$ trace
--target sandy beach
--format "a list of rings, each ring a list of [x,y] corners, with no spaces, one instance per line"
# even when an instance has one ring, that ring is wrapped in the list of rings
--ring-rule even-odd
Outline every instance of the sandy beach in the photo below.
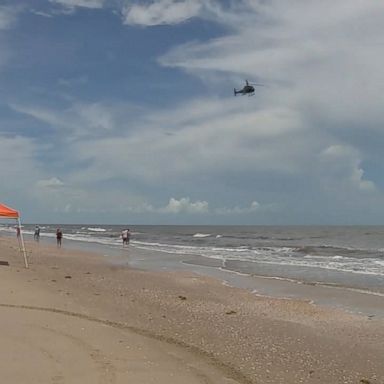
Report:
[[[244,289],[230,287],[215,279],[184,272],[155,272],[128,268],[111,263],[104,256],[64,248],[60,249],[41,243],[26,242],[30,268],[25,269],[14,238],[0,237],[0,260],[8,262],[9,266],[0,264],[0,321],[2,333],[0,368],[4,382],[9,383],[273,383],[359,383],[384,384],[384,318],[353,314],[337,309],[317,306],[308,301],[270,298],[256,295]]]

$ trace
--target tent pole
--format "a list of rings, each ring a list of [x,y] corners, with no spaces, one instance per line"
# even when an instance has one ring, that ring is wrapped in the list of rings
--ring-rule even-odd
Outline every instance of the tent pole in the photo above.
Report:
[[[27,268],[29,267],[28,264],[26,252],[24,242],[23,236],[21,228],[21,222],[19,216],[17,219],[19,228],[20,230],[20,237],[19,242],[20,252],[23,253],[24,261],[26,269]]]

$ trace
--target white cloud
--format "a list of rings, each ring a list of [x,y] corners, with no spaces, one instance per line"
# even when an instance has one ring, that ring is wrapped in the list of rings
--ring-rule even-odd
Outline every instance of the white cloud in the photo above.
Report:
[[[85,136],[83,140],[76,140],[71,147],[70,159],[89,164],[87,168],[77,170],[73,175],[78,180],[106,180],[113,178],[134,179],[144,183],[155,184],[167,178],[172,178],[182,185],[186,180],[201,176],[227,178],[239,172],[247,172],[251,176],[262,170],[277,171],[287,173],[295,172],[303,166],[302,158],[313,151],[315,144],[302,145],[302,123],[288,111],[280,110],[264,110],[251,113],[241,113],[236,109],[240,105],[232,100],[213,101],[207,99],[200,102],[187,103],[179,106],[174,106],[173,111],[163,112],[144,111],[141,117],[134,118],[128,116],[120,121],[127,121],[127,130],[121,125],[116,125],[116,129],[101,136]],[[76,125],[84,131],[84,117]],[[288,149],[286,144],[287,140],[292,141]]]
[[[172,197],[169,201],[168,205],[160,210],[161,212],[168,213],[178,214],[179,213],[200,214],[208,212],[208,202],[204,201],[198,201],[192,202],[189,197],[184,197],[178,200]]]
[[[239,215],[253,213],[259,210],[260,210],[261,206],[257,201],[253,201],[248,207],[242,207],[236,206],[228,208],[229,207],[216,208],[214,212],[220,215]]]
[[[63,126],[64,123],[55,112],[41,107],[36,107],[26,106],[15,104],[8,104],[9,108],[10,108],[16,112],[30,116],[45,123],[49,124],[52,126]]]
[[[19,199],[19,202],[22,203],[29,200],[30,196],[30,188],[34,183],[35,180],[42,176],[41,165],[36,159],[36,154],[41,149],[34,140],[16,136],[14,137],[0,136],[0,191],[1,199],[9,201],[14,201],[14,199]]]
[[[324,187],[335,190],[339,192],[344,191],[352,192],[356,191],[365,192],[375,192],[376,188],[373,182],[368,180],[364,180],[364,171],[361,167],[361,160],[357,151],[351,147],[340,145],[331,145],[320,153],[320,164],[323,176],[323,180],[325,183]]]
[[[53,17],[53,14],[43,11],[34,9],[31,9],[30,12],[36,15],[44,17],[51,18]]]
[[[105,2],[105,0],[49,0],[51,3],[58,4],[71,9],[72,8],[80,7],[87,8],[94,8],[92,9],[102,8]]]
[[[0,30],[5,30],[11,28],[15,23],[17,19],[17,15],[20,9],[18,7],[4,6],[0,6]]]
[[[62,179],[58,177],[49,177],[51,178],[38,179],[30,189],[30,195],[33,200],[34,207],[42,207],[47,212],[65,213],[74,212],[80,207],[84,206],[87,207],[87,199],[89,195],[89,191],[82,186],[62,181]]]
[[[157,0],[148,5],[134,4],[126,7],[122,9],[123,21],[125,24],[134,25],[153,26],[163,24],[178,24],[191,18],[198,15],[201,8],[201,0],[185,0],[181,1],[175,0]]]
[[[17,112],[34,118],[48,125],[60,135],[61,134],[68,140],[73,140],[79,137],[85,137],[90,135],[94,136],[99,132],[110,131],[118,127],[120,108],[103,105],[102,103],[77,103],[72,104],[67,108],[62,108],[59,110],[50,109],[50,108],[31,105],[11,104],[8,105],[11,109]]]
[[[64,183],[59,179],[55,177],[51,177],[53,178],[42,180],[38,180],[36,184],[38,188],[49,189],[54,188],[52,189],[61,188],[64,186]]]
[[[74,111],[79,115],[80,119],[84,122],[86,127],[87,125],[91,129],[95,129],[112,130],[115,126],[114,122],[114,118],[111,112],[107,108],[97,102],[92,104],[84,105],[79,105],[75,107]]]
[[[220,209],[220,200],[215,201],[215,208],[210,208],[213,194],[225,192],[228,180],[235,179],[242,174],[243,179],[236,190],[248,188],[249,181],[255,179],[261,171],[289,173],[298,172],[304,163],[302,159],[317,149],[300,138],[305,132],[299,119],[288,110],[258,110],[248,113],[244,105],[253,106],[251,97],[242,100],[233,98],[221,100],[203,100],[174,105],[172,111],[143,111],[134,118],[129,113],[121,115],[121,123],[110,130],[92,128],[91,122],[84,118],[83,110],[93,111],[92,105],[75,104],[60,112],[36,108],[19,108],[19,110],[59,125],[58,133],[63,134],[63,141],[59,144],[65,147],[62,167],[66,168],[66,186],[55,193],[40,193],[38,198],[54,209],[62,209],[65,203],[70,203],[74,213],[95,214],[102,209],[104,213],[117,214],[123,213],[156,216],[169,215],[182,218],[204,213],[205,217],[242,216],[256,211],[265,212],[264,205],[260,208],[256,203],[247,207],[238,206]],[[165,207],[159,202],[185,189],[186,185],[200,198],[193,201],[185,197],[180,199],[172,198]],[[160,185],[164,186],[164,180],[172,180],[172,191],[150,194]],[[109,109],[113,122],[122,111]],[[142,193],[132,192],[138,184],[143,187]],[[111,181],[119,180],[119,188],[112,187]],[[263,200],[268,202],[269,197],[264,195]],[[210,181],[201,183],[201,179]],[[291,143],[288,149],[287,140]],[[203,185],[206,191],[200,190]],[[129,108],[121,108],[126,112]],[[72,169],[71,164],[77,164]],[[104,134],[97,135],[96,131]]]

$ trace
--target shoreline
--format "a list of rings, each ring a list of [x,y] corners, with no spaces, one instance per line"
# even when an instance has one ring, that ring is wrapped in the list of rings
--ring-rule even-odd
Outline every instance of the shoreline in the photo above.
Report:
[[[154,272],[159,271],[187,272],[209,277],[216,279],[225,285],[238,288],[245,289],[256,295],[274,299],[301,300],[320,306],[343,310],[350,313],[366,316],[370,318],[375,317],[384,318],[384,292],[371,290],[354,286],[341,285],[324,281],[307,281],[286,277],[252,274],[223,267],[221,260],[212,259],[194,255],[182,254],[175,255],[171,253],[141,249],[131,245],[127,247],[113,247],[95,242],[84,242],[72,239],[64,239],[65,247],[74,252],[83,252],[96,254],[103,257],[106,263],[123,267],[147,270]],[[54,246],[56,240],[52,237],[41,237],[42,246]],[[26,238],[29,244],[34,245],[33,236],[28,234]],[[10,234],[4,233],[7,237],[14,238]]]
[[[349,248],[345,244],[345,239],[332,245],[322,245],[312,241],[311,229],[307,230],[307,238],[303,244],[299,242],[288,244],[280,242],[284,240],[289,241],[294,239],[294,234],[288,232],[285,237],[279,238],[277,234],[277,230],[265,233],[265,244],[255,243],[255,239],[249,238],[247,243],[251,250],[255,247],[256,254],[258,248],[264,253],[263,247],[269,248],[270,239],[278,242],[270,248],[275,250],[278,254],[281,250],[284,259],[284,249],[291,249],[294,258],[295,249],[305,250],[311,254],[297,257],[303,257],[303,264],[296,264],[288,259],[275,262],[269,262],[261,258],[260,262],[255,258],[251,260],[246,260],[250,255],[245,250],[245,258],[236,254],[236,250],[245,246],[239,247],[239,242],[229,251],[235,251],[233,255],[224,247],[212,248],[212,243],[203,244],[199,251],[200,238],[214,238],[214,235],[197,233],[191,235],[201,227],[192,229],[189,225],[187,231],[180,230],[180,235],[184,236],[182,241],[176,237],[168,242],[162,243],[163,238],[159,238],[159,232],[153,232],[144,226],[141,232],[140,227],[130,246],[158,256],[152,260],[159,258],[163,261],[174,255],[173,261],[176,265],[181,259],[184,264],[195,264],[199,266],[211,266],[225,270],[248,274],[246,275],[279,278],[304,284],[313,284],[353,288],[370,293],[384,293],[384,283],[382,271],[377,266],[377,273],[372,272],[376,265],[382,265],[380,255],[372,254],[372,250],[366,242],[365,234],[358,240],[364,244],[362,249]],[[85,225],[74,225],[67,228],[68,232],[65,238],[68,245],[75,249],[117,255],[121,254],[118,226],[89,228]],[[50,225],[42,236],[45,241],[54,241],[54,234]],[[185,241],[189,241],[197,235],[201,235],[191,247],[191,253],[181,244]],[[324,249],[333,248],[332,254],[324,255]],[[224,238],[227,234],[218,229],[215,233],[225,233],[215,237]],[[343,262],[347,266],[344,270],[339,264],[339,260],[349,260]],[[95,233],[108,233],[108,236],[94,236]],[[357,251],[357,264],[353,265],[354,255]],[[375,248],[379,246],[377,238],[373,238]],[[315,260],[318,252],[322,261]],[[148,241],[147,236],[150,232],[153,237]],[[160,237],[168,235],[166,229]],[[34,233],[29,229],[26,236]],[[304,262],[314,258],[315,262]],[[164,230],[168,226],[159,226]],[[353,258],[348,258],[351,251]],[[170,233],[175,235],[174,228]],[[380,247],[376,251],[381,254]],[[178,248],[184,248],[180,253]],[[347,229],[347,236],[351,236]],[[223,253],[217,252],[221,248]],[[332,238],[328,242],[332,244]],[[365,259],[370,261],[365,263]]]
[[[72,249],[76,250],[78,246],[83,250],[103,254],[107,261],[113,264],[152,271],[168,271],[192,273],[213,278],[232,287],[245,289],[252,293],[262,296],[278,299],[294,299],[312,302],[316,305],[344,310],[353,313],[364,315],[371,317],[375,316],[384,318],[384,293],[356,287],[336,284],[323,281],[317,282],[303,281],[284,277],[249,274],[226,268],[220,266],[222,261],[194,255],[165,253],[160,251],[151,251],[129,246],[129,248],[113,248],[95,243],[83,244],[77,241],[69,240]],[[128,258],[127,252],[132,253]]]
[[[384,319],[353,314],[338,309],[319,306],[303,300],[270,298],[253,294],[245,289],[227,286],[215,278],[186,271],[155,271],[131,268],[112,263],[103,256],[65,248],[60,249],[44,244],[27,243],[30,265],[30,269],[24,269],[13,238],[0,238],[1,259],[8,259],[10,267],[0,266],[1,284],[5,284],[1,297],[2,310],[10,309],[9,305],[50,308],[54,310],[75,313],[85,318],[101,319],[109,324],[122,325],[137,336],[141,335],[160,343],[166,351],[176,347],[190,354],[188,358],[195,367],[200,367],[203,361],[216,379],[209,379],[207,382],[292,384],[297,382],[326,383],[359,383],[362,379],[373,384],[382,384],[384,380],[384,367],[382,363],[384,332]],[[26,292],[14,295],[19,286],[26,287]],[[128,257],[141,257],[130,248]],[[207,383],[200,375],[196,382]],[[98,341],[97,331],[94,336]]]

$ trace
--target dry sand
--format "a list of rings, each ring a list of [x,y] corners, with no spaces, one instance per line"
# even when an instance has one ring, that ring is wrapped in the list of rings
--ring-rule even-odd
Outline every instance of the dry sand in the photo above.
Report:
[[[384,319],[350,314],[335,309],[318,307],[304,301],[263,298],[241,289],[228,287],[216,280],[187,273],[151,272],[119,267],[110,263],[103,256],[52,247],[44,244],[27,243],[30,265],[26,270],[14,239],[1,237],[0,242],[0,261],[8,261],[10,266],[0,266],[0,324],[2,333],[0,347],[0,370],[3,383],[171,383],[285,383],[359,383],[384,384]]]

